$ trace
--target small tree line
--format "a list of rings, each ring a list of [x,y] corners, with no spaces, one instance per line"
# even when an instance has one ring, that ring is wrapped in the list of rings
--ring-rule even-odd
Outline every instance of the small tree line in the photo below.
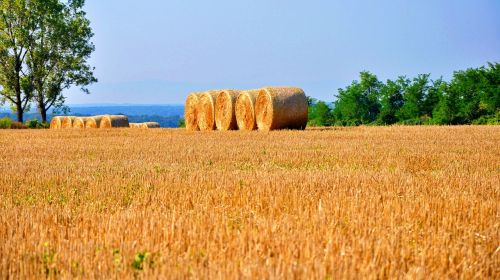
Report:
[[[64,109],[65,98],[62,91],[73,86],[79,86],[84,92],[88,93],[86,86],[97,81],[93,74],[93,68],[89,65],[88,60],[95,48],[90,40],[93,36],[89,21],[83,9],[85,0],[0,0],[0,105],[8,103],[16,114],[18,122],[23,122],[24,112],[29,111],[32,104],[36,105],[44,123],[47,121],[47,113],[49,109]]]
[[[310,98],[309,125],[316,126],[340,125],[344,126],[367,125],[416,124],[475,124],[500,123],[500,63],[489,63],[485,66],[454,72],[451,81],[447,82],[442,79],[432,80],[429,74],[422,74],[412,78],[400,76],[393,80],[389,79],[385,82],[380,81],[375,74],[365,71],[361,72],[359,81],[353,81],[349,86],[338,90],[336,101],[331,104]]]

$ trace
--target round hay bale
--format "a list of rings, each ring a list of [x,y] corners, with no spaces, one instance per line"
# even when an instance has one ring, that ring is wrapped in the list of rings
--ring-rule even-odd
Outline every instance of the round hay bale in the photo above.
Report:
[[[208,92],[200,93],[199,100],[197,108],[197,118],[198,126],[201,131],[207,131],[216,129],[215,118],[215,102],[219,91],[206,91]]]
[[[259,90],[248,90],[246,91],[242,91],[238,97],[236,101],[235,108],[235,112],[237,124],[239,129],[249,131],[257,129],[257,126],[255,118],[255,104],[256,100]]]
[[[99,128],[124,128],[124,127],[128,128],[129,124],[128,117],[124,115],[104,115],[101,120]]]
[[[85,124],[85,128],[99,128],[100,126],[101,121],[103,117],[102,115],[98,115],[100,116],[96,116],[88,117]]]
[[[159,123],[157,122],[146,122],[142,124],[142,127],[147,129],[154,128],[159,128],[161,127]]]
[[[75,116],[66,116],[62,118],[61,128],[65,129],[69,129],[73,127],[73,123],[76,118]]]
[[[80,129],[84,129],[86,126],[86,121],[90,118],[86,117],[76,117],[73,123],[73,128]]]
[[[157,122],[145,122],[143,123],[131,123],[129,124],[130,128],[142,129],[159,128],[160,128],[160,124]]]
[[[289,87],[269,87],[261,89],[257,97],[255,110],[258,129],[266,131],[278,129],[305,129],[308,119],[308,105],[306,96],[303,90],[299,88]]]
[[[187,98],[186,97],[184,116],[186,130],[195,131],[199,130],[197,119],[197,108],[199,100],[200,93],[196,92],[197,93],[193,93],[189,94]]]
[[[237,125],[235,113],[235,104],[236,100],[240,93],[240,91],[236,90],[222,90],[217,96],[216,100],[215,115],[215,120],[217,129],[222,131],[231,130],[237,130]]]
[[[142,123],[129,123],[129,127],[132,128],[137,128],[135,129],[139,128],[142,128]]]
[[[63,117],[60,116],[56,116],[52,118],[50,124],[50,129],[61,129],[62,127],[62,121]]]

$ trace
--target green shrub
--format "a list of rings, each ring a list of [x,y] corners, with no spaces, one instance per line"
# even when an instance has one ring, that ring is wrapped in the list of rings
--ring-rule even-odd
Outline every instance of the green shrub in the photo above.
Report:
[[[10,129],[12,124],[12,120],[10,118],[4,117],[6,118],[1,118],[0,121],[0,129]]]
[[[472,123],[476,125],[499,125],[500,123],[500,111],[498,111],[495,115],[483,116],[473,121]]]
[[[34,129],[40,129],[47,128],[50,126],[46,123],[44,123],[37,120],[39,119],[34,119],[30,120],[27,120],[25,124],[27,128]]]
[[[185,128],[185,120],[183,119],[179,119],[178,126],[180,128]]]

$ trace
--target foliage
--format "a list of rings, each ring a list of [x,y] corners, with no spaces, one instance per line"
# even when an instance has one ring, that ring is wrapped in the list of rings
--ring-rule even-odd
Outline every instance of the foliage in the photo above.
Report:
[[[332,111],[330,107],[323,101],[319,101],[313,98],[308,98],[309,109],[308,116],[308,126],[328,126],[333,125],[333,120]]]
[[[429,74],[422,74],[410,79],[405,76],[401,76],[396,80],[389,80],[385,83],[379,82],[374,74],[367,72],[360,72],[360,82],[354,81],[344,89],[339,89],[333,112],[333,124],[340,125],[397,124],[396,123],[412,125],[423,124],[484,124],[495,123],[497,113],[500,108],[500,63],[488,63],[488,65],[478,68],[471,68],[464,71],[456,71],[451,81],[447,83],[443,79],[431,80]]]
[[[97,81],[93,75],[93,70],[87,61],[94,49],[94,45],[90,41],[93,35],[90,24],[83,9],[85,0],[72,1],[52,0],[0,0],[0,100],[11,103],[19,122],[23,121],[24,112],[29,110],[30,103],[35,102],[42,116],[42,121],[47,121],[47,110],[52,107],[57,108],[64,106],[65,99],[62,92],[73,85],[82,87],[83,91],[88,93],[86,86]]]
[[[33,89],[31,81],[31,76],[26,66],[27,55],[34,41],[33,37],[34,31],[38,26],[32,13],[36,1],[22,0],[0,0],[0,95],[2,102],[6,101],[12,104],[13,110],[17,115],[17,121],[23,122],[23,114],[33,97]]]
[[[180,118],[178,122],[178,127],[181,128],[185,128],[185,120],[182,118]]]
[[[95,48],[90,40],[93,36],[89,21],[83,9],[84,1],[71,1],[65,4],[59,0],[46,0],[37,4],[35,12],[40,25],[35,31],[33,44],[28,55],[27,63],[31,73],[34,92],[34,99],[42,116],[42,121],[47,121],[47,111],[53,107],[57,110],[64,107],[65,98],[62,93],[73,85],[80,86],[85,93],[90,93],[85,86],[98,81],[93,75],[93,70],[87,61]]]
[[[10,118],[4,117],[6,118],[1,118],[0,121],[0,129],[10,129],[12,124],[12,120]]]
[[[45,122],[41,122],[37,119],[32,119],[27,121],[26,121],[25,125],[27,128],[34,129],[42,129],[49,128],[49,124]]]
[[[375,75],[365,71],[360,73],[360,81],[353,81],[353,83],[344,89],[338,89],[337,101],[335,101],[333,114],[336,120],[340,120],[347,125],[353,125],[366,124],[375,121],[380,111],[380,97],[382,84]]]

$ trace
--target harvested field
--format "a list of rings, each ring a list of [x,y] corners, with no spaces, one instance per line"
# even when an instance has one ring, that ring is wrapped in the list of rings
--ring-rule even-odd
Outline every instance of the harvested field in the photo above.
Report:
[[[418,127],[394,126],[282,131],[259,133],[237,131],[193,134],[183,129],[52,130],[0,131],[0,167],[0,277],[17,279],[54,277],[69,278],[131,279],[136,278],[273,279],[406,278],[499,279],[500,126]]]

